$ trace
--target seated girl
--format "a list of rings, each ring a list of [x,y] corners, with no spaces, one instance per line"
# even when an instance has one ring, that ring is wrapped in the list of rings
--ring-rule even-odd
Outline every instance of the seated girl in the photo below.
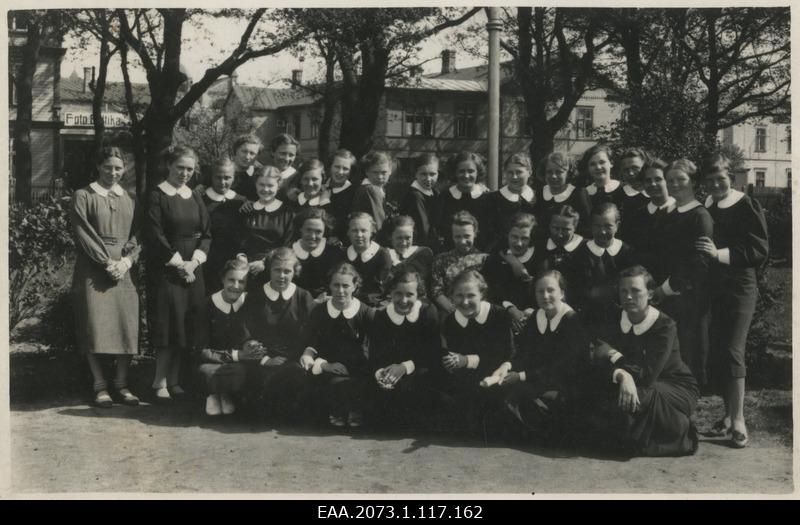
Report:
[[[413,270],[406,270],[395,274],[387,285],[392,302],[384,309],[378,310],[370,327],[369,346],[369,360],[373,381],[373,392],[376,402],[373,411],[377,417],[382,414],[387,423],[403,422],[413,418],[422,408],[430,405],[432,400],[431,383],[431,371],[442,368],[438,362],[441,354],[438,321],[435,306],[421,302],[426,291],[421,276]]]
[[[356,269],[361,277],[361,285],[356,295],[361,301],[373,306],[379,305],[383,296],[384,288],[392,263],[388,250],[380,245],[373,239],[377,232],[377,227],[371,216],[365,213],[355,213],[350,216],[348,235],[351,245],[347,248],[346,255],[347,259]]]
[[[330,299],[316,306],[312,311],[305,330],[306,346],[300,361],[303,368],[311,373],[320,392],[321,398],[327,406],[330,424],[336,427],[360,427],[363,423],[363,411],[366,405],[370,382],[375,380],[371,377],[365,349],[367,332],[376,312],[354,297],[361,283],[361,278],[353,266],[345,262],[335,267],[330,277]]]
[[[626,451],[637,455],[654,456],[675,456],[693,454],[698,446],[697,433],[691,420],[699,395],[697,383],[691,372],[681,359],[675,322],[650,304],[656,284],[646,269],[640,265],[621,271],[619,278],[619,299],[624,310],[615,335],[607,344],[599,345],[592,349],[593,360],[603,380],[601,391],[594,395],[596,411],[611,423],[611,439],[623,445]]]
[[[302,270],[299,275],[295,277],[295,283],[312,294],[316,298],[324,297],[328,284],[328,273],[338,264],[344,260],[344,253],[338,248],[329,244],[325,236],[328,229],[328,216],[324,209],[311,207],[301,211],[295,218],[295,230],[299,232],[299,239],[292,244],[292,249],[302,266]]]
[[[506,406],[511,412],[527,429],[548,440],[561,438],[568,429],[570,406],[577,401],[577,389],[581,373],[588,363],[589,344],[578,315],[564,300],[566,288],[561,274],[555,270],[541,273],[535,280],[535,297],[538,308],[532,320],[525,327],[518,340],[517,353],[511,363],[511,369],[502,380]]]
[[[314,304],[311,294],[292,282],[295,275],[299,273],[300,266],[297,258],[291,248],[281,247],[273,251],[268,260],[267,270],[270,280],[260,288],[249,293],[243,308],[246,325],[251,341],[265,349],[265,356],[262,360],[262,400],[258,410],[264,410],[268,416],[288,417],[297,415],[304,382],[304,373],[298,362],[303,349],[301,342],[304,328]]]
[[[437,215],[436,228],[444,238],[444,247],[451,250],[454,246],[450,234],[453,216],[459,212],[466,212],[475,217],[480,224],[488,229],[489,221],[489,215],[487,197],[488,188],[484,185],[486,174],[485,161],[481,156],[475,153],[464,151],[451,158],[448,162],[450,177],[453,183],[448,190],[441,193],[437,207]],[[488,243],[487,232],[475,240],[476,246],[483,251]]]
[[[414,237],[420,246],[424,246],[434,250],[438,249],[440,243],[435,222],[437,205],[439,194],[436,187],[439,173],[439,159],[435,154],[425,153],[415,158],[413,163],[414,175],[414,180],[399,205],[399,214],[409,216],[414,222]]]
[[[388,250],[392,265],[389,276],[408,271],[414,271],[418,273],[422,283],[428,282],[433,261],[433,252],[426,246],[418,246],[414,244],[415,236],[415,220],[408,216],[400,215],[391,219],[390,231],[392,248]]]
[[[194,355],[198,364],[197,372],[202,388],[206,395],[205,410],[208,415],[233,414],[236,408],[234,397],[242,393],[248,383],[248,377],[255,373],[254,369],[267,354],[258,343],[252,341],[248,332],[242,307],[247,295],[245,291],[248,273],[248,262],[243,255],[227,262],[224,266],[222,274],[223,289],[209,296],[204,307],[199,309],[194,319],[195,323]]]
[[[581,274],[577,256],[580,252],[579,248],[585,243],[584,238],[576,233],[579,223],[579,214],[568,205],[558,205],[553,211],[549,221],[549,237],[545,244],[545,253],[543,265],[543,269],[550,270],[558,270],[564,277],[568,286],[567,299],[572,302],[576,298],[582,297]]]

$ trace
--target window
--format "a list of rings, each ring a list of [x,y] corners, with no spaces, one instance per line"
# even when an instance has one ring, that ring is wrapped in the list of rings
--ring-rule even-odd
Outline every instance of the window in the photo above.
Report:
[[[576,128],[576,138],[580,139],[585,138],[592,138],[593,122],[593,107],[577,107],[576,112],[575,122]]]
[[[723,144],[728,145],[732,145],[733,143],[733,127],[728,127],[723,130]]]
[[[293,127],[293,131],[290,133],[298,140],[302,138],[301,135],[301,114],[297,113],[292,116],[293,122],[292,121]]]
[[[405,109],[404,126],[404,136],[416,136],[433,137],[434,111],[434,104],[418,104],[416,105],[406,105]]]
[[[787,146],[786,152],[789,153],[793,152],[792,151],[791,136],[791,126],[786,126],[785,131],[786,138],[785,139]]]
[[[764,170],[756,170],[755,173],[755,185],[757,188],[761,188],[765,187],[766,171]]]
[[[311,122],[310,131],[310,137],[313,138],[317,138],[319,135],[319,122],[317,121],[313,121]]]
[[[767,131],[765,127],[756,128],[755,148],[754,149],[755,152],[766,152],[766,146],[767,138],[766,131]]]
[[[456,104],[456,113],[454,127],[454,133],[456,138],[477,138],[477,108],[476,104]]]
[[[27,17],[22,14],[9,14],[10,18],[10,27],[12,31],[16,31],[20,32],[27,31]]]

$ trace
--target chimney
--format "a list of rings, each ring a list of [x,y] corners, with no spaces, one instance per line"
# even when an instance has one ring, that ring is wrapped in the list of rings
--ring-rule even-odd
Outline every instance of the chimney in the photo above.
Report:
[[[441,66],[441,73],[445,74],[457,71],[456,70],[456,51],[449,49],[444,49],[441,54],[442,65]]]
[[[84,74],[83,79],[83,92],[85,93],[91,91],[91,87],[94,83],[95,70],[94,66],[90,67],[83,67]]]
[[[298,87],[302,84],[303,70],[301,69],[293,69],[291,79],[292,77],[291,87],[296,89]]]

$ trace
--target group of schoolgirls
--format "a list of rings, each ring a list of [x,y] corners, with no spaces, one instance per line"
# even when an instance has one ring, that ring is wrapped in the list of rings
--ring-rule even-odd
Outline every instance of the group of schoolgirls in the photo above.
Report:
[[[176,269],[189,288],[197,265],[204,264],[206,299],[197,305],[196,291],[182,304],[171,299],[151,311],[174,322],[176,312],[194,336],[175,344],[171,334],[163,342],[153,387],[161,400],[181,394],[175,360],[162,362],[170,347],[194,348],[209,415],[234,413],[239,394],[270,414],[290,417],[322,404],[331,426],[360,428],[371,415],[391,420],[434,404],[470,423],[501,413],[534,434],[558,438],[570,431],[588,435],[606,434],[637,454],[678,455],[696,451],[697,435],[691,420],[701,385],[711,378],[726,400],[726,414],[712,430],[731,437],[735,447],[748,444],[742,406],[744,383],[744,343],[754,303],[754,269],[766,258],[766,233],[759,205],[731,187],[725,158],[710,158],[702,174],[709,197],[705,207],[695,200],[696,166],[684,158],[667,165],[637,149],[626,151],[620,161],[622,181],[611,178],[611,153],[603,145],[588,149],[577,168],[594,182],[583,187],[568,156],[552,152],[539,165],[540,184],[530,179],[534,172],[527,155],[513,154],[503,165],[503,187],[492,193],[482,184],[486,169],[481,157],[468,151],[454,156],[446,165],[453,184],[440,191],[440,160],[428,154],[415,158],[414,179],[393,212],[387,204],[384,188],[392,172],[392,159],[382,152],[370,152],[359,162],[346,150],[337,151],[328,164],[312,159],[292,168],[300,146],[290,135],[279,135],[270,146],[274,167],[256,164],[261,142],[249,135],[236,141],[233,161],[222,160],[213,167],[210,188],[198,187],[192,194],[202,194],[201,233]],[[364,175],[362,182],[355,179],[356,166]],[[169,172],[177,173],[175,154]]]

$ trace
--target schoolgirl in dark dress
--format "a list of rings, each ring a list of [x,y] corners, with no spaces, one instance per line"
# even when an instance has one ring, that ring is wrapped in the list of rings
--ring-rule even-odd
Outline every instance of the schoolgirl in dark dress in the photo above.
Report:
[[[414,159],[414,166],[415,179],[401,200],[398,211],[400,215],[410,216],[414,223],[414,237],[419,246],[427,247],[432,250],[438,250],[442,242],[439,238],[440,232],[437,232],[436,217],[439,194],[436,188],[439,171],[439,159],[433,154],[424,154]]]
[[[376,232],[376,226],[371,217],[365,213],[356,213],[350,216],[348,236],[350,240],[350,245],[346,251],[346,258],[356,269],[361,277],[361,285],[356,295],[358,299],[373,307],[381,303],[384,292],[384,286],[392,266],[391,258],[387,249],[379,245],[373,238]]]
[[[619,181],[611,178],[611,170],[613,166],[610,159],[610,151],[606,145],[595,145],[587,150],[583,155],[579,164],[579,172],[584,178],[593,181],[586,188],[592,208],[606,202],[615,204],[618,209],[622,208],[625,195],[622,185]]]
[[[627,215],[625,219],[625,226],[627,233],[626,241],[633,246],[636,251],[637,260],[651,272],[656,282],[664,282],[668,270],[664,268],[664,262],[661,257],[664,246],[663,240],[668,216],[675,208],[675,199],[669,195],[665,175],[667,164],[659,159],[653,158],[640,170],[641,185],[651,200],[644,206]]]
[[[554,152],[546,156],[539,165],[539,172],[544,179],[545,184],[541,189],[541,193],[537,196],[535,206],[535,215],[539,224],[548,225],[552,215],[557,208],[563,205],[570,206],[578,214],[578,234],[589,236],[589,219],[590,205],[588,195],[583,187],[576,187],[573,183],[576,177],[576,169],[572,161],[564,153]]]
[[[355,156],[349,151],[345,149],[340,149],[335,152],[328,166],[329,176],[328,184],[330,205],[326,210],[328,214],[330,223],[330,232],[329,236],[333,244],[341,245],[347,237],[347,217],[352,211],[352,204],[356,187],[350,179],[356,160]]]
[[[308,291],[317,299],[324,296],[328,286],[328,274],[336,266],[345,260],[344,253],[338,248],[328,243],[325,236],[327,229],[327,215],[324,210],[317,208],[308,208],[296,216],[295,227],[299,231],[300,238],[292,244],[292,249],[301,264],[301,270],[299,275],[295,277],[295,283],[300,287]]]
[[[641,235],[641,224],[633,220],[629,221],[629,217],[636,215],[650,201],[648,195],[642,190],[641,171],[650,157],[645,151],[639,148],[629,148],[622,153],[618,163],[622,183],[621,222],[617,237],[636,248],[635,240],[639,239]]]
[[[419,274],[423,284],[428,282],[431,272],[434,256],[430,248],[426,246],[418,246],[414,244],[415,224],[411,217],[401,215],[394,217],[391,221],[390,231],[392,246],[388,251],[391,261],[391,268],[389,272],[389,280],[393,276],[408,271],[413,271]]]
[[[582,246],[587,241],[580,235],[575,233],[579,223],[579,217],[577,211],[566,205],[562,205],[554,209],[553,213],[549,220],[549,236],[543,244],[544,248],[544,259],[542,265],[542,270],[557,270],[563,275],[567,285],[566,301],[579,301],[583,297],[582,282],[582,272],[579,263],[578,255]]]
[[[256,190],[255,179],[261,172],[264,167],[257,159],[263,145],[260,139],[251,133],[237,137],[233,144],[233,151],[235,167],[234,180],[231,189],[248,201],[253,202],[258,201],[258,194]]]
[[[528,183],[532,170],[530,158],[526,155],[520,154],[513,154],[505,162],[503,168],[503,174],[505,185],[496,192],[491,192],[486,195],[489,224],[487,251],[493,252],[507,247],[505,237],[509,231],[512,218],[519,212],[533,214],[535,210],[535,193]]]
[[[465,211],[472,215],[483,226],[489,224],[489,217],[488,204],[486,198],[488,190],[483,183],[485,179],[485,162],[479,155],[469,152],[461,152],[448,162],[451,168],[451,178],[455,183],[441,193],[439,197],[436,226],[438,232],[451,232],[452,219],[457,212]],[[481,230],[474,244],[479,250],[484,251],[489,241],[489,232]],[[451,236],[444,234],[444,248],[449,250],[453,248]]]

